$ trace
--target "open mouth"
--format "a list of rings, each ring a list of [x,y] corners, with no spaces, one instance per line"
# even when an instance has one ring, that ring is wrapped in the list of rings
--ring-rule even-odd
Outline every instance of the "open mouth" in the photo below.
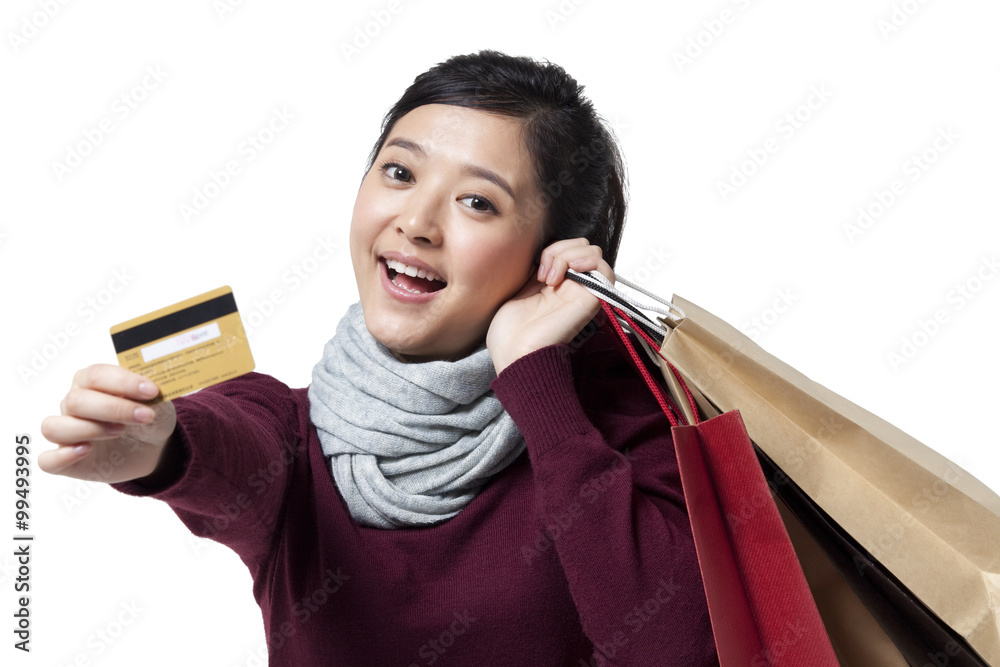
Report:
[[[415,294],[421,294],[435,292],[444,288],[447,283],[440,277],[435,274],[424,269],[407,265],[397,260],[389,259],[382,259],[386,266],[387,274],[394,285],[408,292]]]

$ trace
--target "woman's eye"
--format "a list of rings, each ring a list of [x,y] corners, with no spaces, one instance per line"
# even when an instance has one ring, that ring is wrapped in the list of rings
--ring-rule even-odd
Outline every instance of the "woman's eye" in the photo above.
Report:
[[[382,166],[383,170],[390,179],[396,180],[407,181],[411,180],[412,176],[408,170],[400,165],[392,163],[387,163]]]
[[[468,205],[475,210],[483,212],[496,212],[495,206],[487,199],[474,195],[470,195],[462,198],[460,201],[469,201]]]

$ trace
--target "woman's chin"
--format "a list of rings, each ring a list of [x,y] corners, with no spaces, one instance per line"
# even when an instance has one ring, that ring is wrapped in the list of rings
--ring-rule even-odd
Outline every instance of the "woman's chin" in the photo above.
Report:
[[[433,335],[424,336],[416,335],[412,329],[406,331],[403,327],[384,322],[379,318],[366,316],[366,326],[375,340],[385,347],[399,360],[409,362],[421,357],[425,357],[434,352],[427,343],[433,339]]]
[[[451,317],[442,319],[435,314],[433,321],[408,313],[401,313],[392,308],[385,308],[384,304],[361,301],[366,327],[373,337],[398,359],[409,362],[461,359],[474,351],[485,342],[485,330],[478,336],[462,318]],[[430,311],[421,314],[431,317]]]
[[[416,363],[440,360],[455,360],[463,358],[479,347],[480,343],[464,346],[444,344],[440,334],[433,334],[426,337],[404,337],[389,335],[369,329],[375,339],[386,348],[398,360],[408,363]]]

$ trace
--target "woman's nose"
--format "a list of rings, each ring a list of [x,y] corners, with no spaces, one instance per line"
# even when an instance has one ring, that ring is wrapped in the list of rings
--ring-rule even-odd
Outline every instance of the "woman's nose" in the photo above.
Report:
[[[397,229],[416,245],[439,245],[442,239],[441,216],[445,214],[441,196],[429,191],[422,192],[412,191],[405,207],[400,213],[397,219]]]

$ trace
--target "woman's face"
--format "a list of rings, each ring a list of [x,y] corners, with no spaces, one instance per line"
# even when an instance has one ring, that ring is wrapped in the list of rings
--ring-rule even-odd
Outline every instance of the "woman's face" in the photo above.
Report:
[[[541,240],[544,211],[538,205],[536,178],[518,120],[459,106],[434,104],[417,107],[397,121],[360,188],[354,209],[350,235],[351,255],[366,324],[372,335],[400,358],[412,361],[461,358],[482,344],[496,310],[520,290],[536,270],[534,262]]]

